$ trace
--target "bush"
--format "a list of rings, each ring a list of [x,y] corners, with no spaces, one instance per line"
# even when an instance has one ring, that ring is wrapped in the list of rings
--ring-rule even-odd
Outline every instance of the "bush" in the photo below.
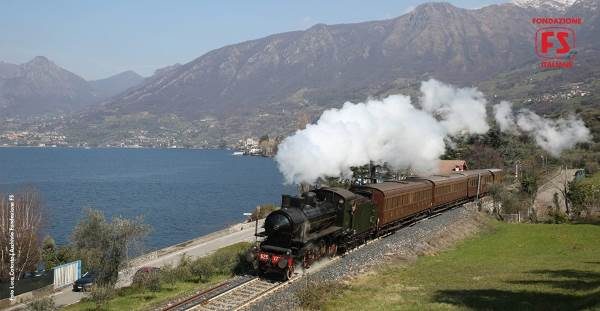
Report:
[[[254,221],[258,219],[262,219],[264,218],[273,211],[277,210],[281,207],[279,207],[273,204],[263,204],[253,211],[248,220],[249,222]]]
[[[547,223],[558,224],[565,223],[569,222],[569,219],[567,215],[559,210],[554,209],[550,209],[548,213],[549,218],[547,222]]]
[[[173,287],[178,280],[177,271],[176,269],[170,266],[165,266],[161,269],[160,274],[160,280],[161,282],[169,285],[169,286]]]
[[[104,310],[108,309],[108,304],[109,300],[113,297],[115,292],[113,288],[108,286],[99,286],[92,291],[89,298],[95,305],[95,310]]]
[[[593,161],[587,161],[585,164],[584,168],[587,174],[591,175],[595,174],[600,171],[600,164],[597,163],[599,162]]]
[[[250,268],[249,264],[246,260],[246,255],[251,247],[250,243],[244,242],[246,243],[239,243],[220,249],[211,256],[210,259],[215,267],[215,273],[222,274],[242,274],[248,272]]]
[[[185,281],[192,281],[193,277],[192,271],[191,268],[192,262],[191,257],[188,256],[184,254],[180,259],[179,263],[175,269],[174,268],[174,272],[178,280]]]
[[[137,273],[134,277],[133,286],[139,289],[152,291],[157,292],[161,290],[161,275],[160,271],[148,271],[150,272]]]
[[[182,256],[178,265],[174,268],[166,268],[161,274],[160,279],[173,285],[176,281],[195,282],[203,282],[207,281],[212,277],[216,275],[224,275],[241,274],[249,271],[249,264],[245,259],[246,252],[251,248],[251,243],[243,242],[225,247],[208,256],[199,258],[193,260],[187,255]]]
[[[27,310],[32,311],[51,311],[58,310],[52,297],[43,297],[34,300],[30,303],[27,306]]]
[[[323,305],[325,304],[326,300],[333,299],[343,291],[349,287],[348,285],[336,282],[308,282],[306,287],[300,290],[296,295],[301,304],[302,308],[310,310],[320,310]]]
[[[213,275],[214,275],[218,268],[222,262],[218,261],[210,260],[210,258],[200,258],[191,263],[191,274],[196,277],[197,277],[198,281],[206,281]]]

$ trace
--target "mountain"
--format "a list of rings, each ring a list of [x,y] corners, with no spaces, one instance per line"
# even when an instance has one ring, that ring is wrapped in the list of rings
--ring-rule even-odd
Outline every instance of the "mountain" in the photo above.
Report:
[[[8,66],[10,73],[0,78],[0,113],[4,116],[19,116],[24,117],[48,113],[69,112],[80,109],[94,102],[96,99],[88,82],[82,78],[58,66],[43,56],[38,56],[28,62],[17,66]]]
[[[128,71],[103,79],[88,82],[81,77],[67,70],[62,68],[43,56],[38,56],[28,62],[18,65],[0,61],[0,114],[4,117],[16,117],[23,118],[39,116],[46,114],[53,115],[67,114],[80,111],[142,83],[145,79],[133,71]]]
[[[19,66],[15,64],[8,63],[0,61],[0,79],[5,79],[7,78],[14,77],[17,73],[19,69]]]
[[[157,114],[173,113],[188,118],[219,117],[251,112],[255,113],[262,108],[297,110],[298,106],[310,105],[327,106],[339,104],[339,100],[364,89],[371,89],[398,80],[433,76],[443,79],[450,79],[465,83],[490,76],[504,69],[519,66],[535,58],[531,50],[529,31],[533,27],[530,22],[531,12],[512,5],[496,5],[477,10],[461,9],[446,3],[429,3],[417,7],[413,12],[394,19],[354,24],[330,25],[318,24],[305,31],[288,32],[217,49],[175,69],[166,78],[149,81],[114,98],[105,108],[123,114],[144,111]]]
[[[179,137],[191,145],[210,146],[225,143],[230,144],[245,136],[287,134],[302,126],[307,118],[313,120],[325,109],[339,106],[346,100],[356,101],[396,92],[414,93],[419,81],[432,77],[457,85],[495,84],[494,90],[515,89],[536,77],[540,83],[533,88],[518,90],[525,96],[535,96],[538,92],[598,75],[600,71],[598,41],[598,0],[579,0],[575,3],[547,0],[538,5],[510,4],[493,5],[474,10],[458,8],[446,3],[428,3],[420,5],[411,12],[392,19],[352,24],[330,25],[318,24],[304,31],[287,32],[223,47],[209,52],[187,63],[163,69],[142,83],[71,119],[66,126],[73,134],[102,143],[126,137]],[[544,16],[581,15],[585,21],[578,29],[577,64],[573,69],[539,74],[539,60],[534,51],[534,36],[536,28],[531,22],[531,17]],[[565,3],[560,9],[542,3]]]
[[[100,98],[109,98],[122,92],[132,87],[136,86],[140,84],[144,81],[144,78],[135,72],[133,71],[126,71],[107,78],[97,80],[89,81],[90,84],[96,96]]]

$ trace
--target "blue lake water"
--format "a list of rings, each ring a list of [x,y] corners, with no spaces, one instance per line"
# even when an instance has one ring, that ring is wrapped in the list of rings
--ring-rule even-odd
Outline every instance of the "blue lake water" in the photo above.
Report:
[[[143,216],[146,223],[153,227],[145,245],[150,249],[160,248],[212,232],[244,219],[243,213],[253,210],[257,205],[265,203],[279,203],[282,193],[294,194],[296,187],[283,185],[283,178],[272,159],[259,157],[232,156],[230,151],[223,150],[143,149],[87,149],[33,148],[0,148],[0,193],[8,193],[30,185],[38,189],[41,194],[46,213],[44,230],[60,244],[66,243],[73,228],[83,215],[85,206],[102,210],[108,218],[118,214],[127,217]]]

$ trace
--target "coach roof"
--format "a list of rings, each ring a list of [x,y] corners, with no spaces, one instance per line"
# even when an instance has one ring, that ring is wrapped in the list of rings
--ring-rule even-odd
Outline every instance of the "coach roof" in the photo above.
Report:
[[[373,189],[378,190],[384,193],[392,192],[397,190],[401,190],[403,191],[421,188],[425,186],[430,186],[430,182],[429,184],[426,180],[417,179],[415,180],[391,181],[380,183],[373,184],[369,184],[362,186],[356,187],[359,189],[364,189],[369,188]]]

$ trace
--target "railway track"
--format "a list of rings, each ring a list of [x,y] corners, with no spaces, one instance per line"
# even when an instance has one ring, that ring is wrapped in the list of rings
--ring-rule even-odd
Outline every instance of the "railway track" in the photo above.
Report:
[[[285,284],[284,282],[273,281],[265,279],[256,278],[230,290],[203,303],[190,310],[210,310],[212,311],[239,310],[259,299],[270,292]]]
[[[239,310],[262,297],[272,291],[287,283],[263,279],[253,276],[247,275],[232,279],[207,290],[198,293],[191,297],[162,309],[163,311],[204,310],[218,311],[225,310]]]

